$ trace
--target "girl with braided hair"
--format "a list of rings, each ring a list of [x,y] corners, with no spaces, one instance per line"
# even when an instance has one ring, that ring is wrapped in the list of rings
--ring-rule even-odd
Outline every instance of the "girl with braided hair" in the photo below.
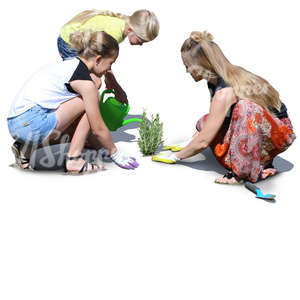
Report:
[[[130,16],[105,10],[97,10],[87,10],[80,13],[73,18],[62,27],[57,41],[59,53],[63,60],[69,59],[77,56],[78,52],[70,46],[70,36],[73,32],[90,30],[95,31],[103,31],[110,35],[120,44],[127,36],[131,45],[141,45],[144,43],[154,40],[157,36],[159,32],[159,23],[157,18],[154,13],[147,10],[140,10],[136,11]],[[110,69],[105,75],[105,81],[107,89],[114,89],[116,93],[116,98],[121,102],[128,103],[127,96],[115,78],[113,73]],[[100,88],[100,79],[93,75],[92,77],[97,87]]]
[[[265,79],[229,62],[219,47],[214,41],[211,33],[205,32],[192,32],[190,36],[183,44],[181,49],[182,59],[187,71],[193,78],[197,82],[203,79],[207,80],[208,87],[211,95],[210,111],[197,122],[196,127],[197,131],[192,139],[180,145],[166,146],[164,150],[179,151],[170,155],[164,153],[153,157],[153,160],[169,163],[174,163],[181,159],[187,158],[199,153],[210,146],[219,163],[223,165],[228,171],[224,176],[216,179],[215,183],[232,184],[237,184],[245,180],[255,182],[260,179],[264,179],[275,174],[276,170],[272,164],[273,158],[288,148],[296,138],[292,125],[287,113],[287,108],[282,102],[276,89],[271,86]]]

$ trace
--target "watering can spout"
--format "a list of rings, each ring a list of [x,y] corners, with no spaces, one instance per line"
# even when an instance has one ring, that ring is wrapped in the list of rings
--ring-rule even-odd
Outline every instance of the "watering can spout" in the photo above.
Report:
[[[142,119],[136,118],[132,118],[130,119],[124,120],[122,124],[122,126],[123,126],[130,123],[135,122],[142,122]]]

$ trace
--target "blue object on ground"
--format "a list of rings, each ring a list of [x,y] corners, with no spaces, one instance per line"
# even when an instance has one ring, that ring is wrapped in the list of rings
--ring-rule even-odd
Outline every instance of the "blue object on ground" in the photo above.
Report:
[[[261,190],[256,186],[252,183],[248,181],[245,183],[245,187],[249,190],[255,194],[256,194],[256,197],[265,200],[275,202],[275,199],[276,195],[270,194],[263,194]]]

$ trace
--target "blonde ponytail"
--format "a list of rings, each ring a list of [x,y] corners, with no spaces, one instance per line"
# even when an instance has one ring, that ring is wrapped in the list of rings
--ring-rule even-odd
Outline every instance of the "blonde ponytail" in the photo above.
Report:
[[[209,42],[213,41],[214,37],[209,32],[205,31],[202,32],[194,31],[190,34],[190,38],[196,42],[206,41]]]
[[[92,30],[88,30],[83,32],[77,31],[71,34],[70,35],[70,43],[72,47],[77,51],[79,55],[87,59],[96,55],[100,55],[104,57],[108,57],[112,56],[114,51],[118,51],[119,47],[118,42],[112,37],[103,31],[92,32]]]
[[[98,10],[95,9],[91,10],[86,10],[78,14],[65,24],[66,25],[67,25],[75,23],[83,23],[87,21],[93,17],[100,15],[105,16],[117,17],[118,18],[123,19],[126,21],[128,20],[128,16],[125,15],[120,13],[115,13],[111,11],[105,10]]]
[[[154,13],[147,10],[139,10],[135,12],[129,17],[128,22],[129,26],[133,29],[134,33],[138,35],[141,38],[146,41],[151,41],[156,38],[159,32],[159,22],[155,14]]]
[[[279,95],[276,89],[272,87],[270,83],[261,77],[250,72],[238,66],[232,65],[223,53],[219,47],[213,40],[213,36],[206,31],[202,32],[193,31],[190,36],[183,44],[181,48],[181,52],[189,53],[194,68],[205,69],[223,78],[226,83],[233,88],[234,91],[237,96],[242,99],[247,99],[256,103],[268,110],[271,108],[275,108],[280,111],[281,103]]]

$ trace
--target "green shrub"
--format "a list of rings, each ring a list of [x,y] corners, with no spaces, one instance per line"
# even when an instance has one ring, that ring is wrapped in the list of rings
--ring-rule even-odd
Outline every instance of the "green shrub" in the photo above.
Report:
[[[145,155],[150,155],[155,153],[159,146],[163,141],[162,139],[163,137],[163,125],[160,121],[159,114],[156,114],[156,115],[155,119],[153,115],[151,115],[151,120],[148,120],[146,115],[146,111],[144,111],[143,114],[142,121],[140,124],[139,132],[138,145],[141,152]]]

